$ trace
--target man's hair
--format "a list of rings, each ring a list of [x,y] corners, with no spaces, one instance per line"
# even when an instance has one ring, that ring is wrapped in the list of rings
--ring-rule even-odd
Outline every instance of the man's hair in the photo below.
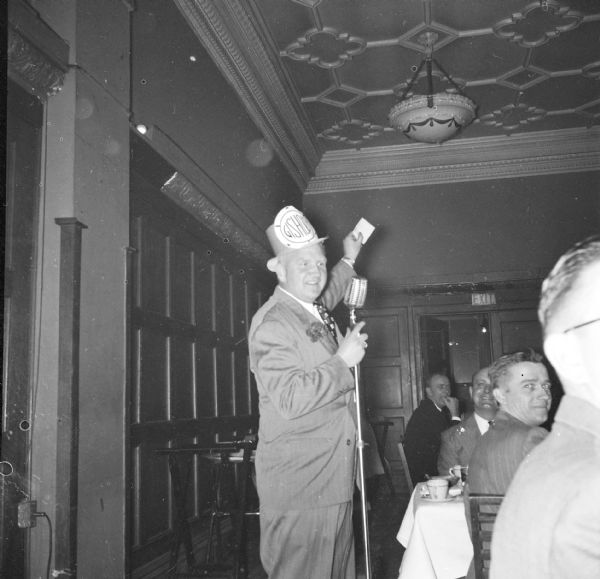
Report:
[[[431,380],[432,380],[434,376],[440,376],[445,377],[449,379],[448,374],[443,371],[432,371],[428,373],[427,373],[425,377],[425,388],[431,387],[430,386]]]
[[[543,363],[543,356],[531,348],[526,349],[528,350],[519,351],[509,354],[503,355],[493,362],[489,370],[489,374],[493,389],[499,388],[499,379],[508,372],[511,367],[522,362],[526,362]]]
[[[538,313],[539,320],[544,330],[552,317],[560,307],[566,297],[572,289],[581,272],[589,265],[600,260],[600,235],[594,235],[577,243],[561,256],[542,284]]]
[[[489,371],[490,367],[488,366],[487,366],[485,367],[480,368],[474,372],[471,378],[470,388],[471,386],[471,389],[474,385],[476,376],[480,373],[486,370],[489,378]]]

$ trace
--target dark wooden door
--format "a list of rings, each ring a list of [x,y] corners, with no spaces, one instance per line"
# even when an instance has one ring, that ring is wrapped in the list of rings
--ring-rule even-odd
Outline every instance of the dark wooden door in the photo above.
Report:
[[[25,577],[25,552],[26,530],[17,527],[17,504],[29,495],[31,429],[33,412],[32,404],[33,376],[32,364],[33,354],[33,328],[34,290],[36,271],[36,232],[38,212],[39,157],[43,107],[40,102],[13,83],[9,83],[7,127],[5,270],[4,285],[3,382],[2,445],[0,471],[1,510],[0,514],[1,550],[1,576],[14,578]]]
[[[397,473],[401,471],[400,457],[397,445],[404,433],[405,427],[412,413],[414,404],[412,393],[412,385],[414,374],[410,359],[408,313],[406,308],[373,310],[361,312],[360,319],[366,321],[366,330],[369,336],[369,347],[361,366],[361,377],[369,418],[374,422],[391,422],[388,432],[384,451],[386,459],[390,462],[393,472]],[[402,477],[394,476],[395,482],[398,489],[400,484],[404,484]],[[375,427],[376,433],[379,437],[382,433],[381,427]]]
[[[451,376],[452,372],[449,349],[449,336],[450,334],[448,321],[431,316],[422,316],[420,319],[420,330],[423,379],[432,372],[439,372]]]
[[[492,316],[493,357],[496,358],[502,355],[524,349],[530,347],[542,354],[543,348],[543,338],[540,324],[538,320],[536,309],[519,309],[495,312]]]

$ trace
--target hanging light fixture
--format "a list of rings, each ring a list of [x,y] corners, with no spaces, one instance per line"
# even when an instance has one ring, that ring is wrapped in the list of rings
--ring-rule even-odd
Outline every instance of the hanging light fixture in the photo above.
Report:
[[[464,127],[470,124],[475,116],[476,107],[472,100],[465,96],[459,87],[432,57],[434,45],[438,37],[437,33],[429,31],[419,37],[418,41],[426,47],[425,56],[406,87],[400,97],[401,101],[391,109],[389,115],[390,124],[410,138],[418,142],[435,143],[441,143],[453,137]],[[432,69],[433,63],[455,89],[458,93],[440,92],[434,94],[433,89]],[[425,65],[426,69],[428,90],[427,95],[415,95],[405,98]]]

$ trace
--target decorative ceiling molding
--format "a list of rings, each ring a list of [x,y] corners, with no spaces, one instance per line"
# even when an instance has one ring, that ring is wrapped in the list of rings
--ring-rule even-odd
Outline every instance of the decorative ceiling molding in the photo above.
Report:
[[[267,240],[263,230],[246,214],[208,174],[195,163],[184,150],[156,125],[148,126],[145,135],[137,132],[138,136],[160,155],[175,171],[173,182],[164,183],[163,191],[182,208],[201,222],[211,231],[230,244],[238,251],[260,263],[261,269],[271,256],[266,246]],[[135,130],[135,121],[132,119],[132,129]],[[257,239],[265,242],[264,246]]]
[[[69,47],[40,17],[29,5],[19,1],[10,2],[8,16],[7,69],[9,77],[42,100],[59,92],[63,86],[65,74],[68,69]]]
[[[452,92],[458,86],[478,107],[478,117],[458,138],[508,135],[527,132],[561,130],[570,127],[587,127],[600,124],[596,78],[599,67],[597,41],[600,34],[600,2],[565,0],[509,0],[483,3],[479,0],[461,0],[459,11],[449,2],[430,0],[385,3],[362,0],[328,2],[317,0],[249,0],[255,14],[259,13],[279,54],[290,83],[294,87],[324,151],[377,146],[393,146],[406,138],[398,131],[396,135],[389,121],[390,108],[403,102],[415,71],[414,95],[426,94],[429,76],[414,66],[426,56],[427,48],[422,36],[436,37],[432,49],[449,74],[432,71],[435,87]]]
[[[320,158],[316,136],[311,129],[295,94],[291,92],[286,74],[281,65],[258,15],[250,3],[239,0],[173,0],[204,47],[238,94],[252,118],[277,153],[280,159],[301,189],[305,188]]]
[[[600,126],[587,129],[570,129],[505,136],[455,140],[440,145],[414,144],[372,148],[355,151],[333,151],[325,153],[313,179],[309,183],[306,194],[334,193],[436,184],[600,170]]]
[[[224,243],[228,244],[243,255],[249,257],[264,266],[271,256],[263,247],[258,244],[248,235],[225,213],[215,205],[204,195],[181,173],[175,172],[164,184],[161,189],[164,194],[196,219],[204,226],[221,238]]]

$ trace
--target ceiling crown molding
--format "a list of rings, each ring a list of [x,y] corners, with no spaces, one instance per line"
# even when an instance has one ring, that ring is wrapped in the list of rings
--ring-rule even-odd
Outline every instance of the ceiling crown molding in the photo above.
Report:
[[[301,189],[305,188],[321,157],[315,137],[294,94],[290,94],[285,73],[282,69],[261,24],[257,11],[253,11],[250,3],[239,0],[173,0],[202,44],[210,54],[213,60],[236,91],[256,124],[277,153],[280,159]]]
[[[531,133],[502,137],[488,137],[450,141],[442,145],[408,144],[389,147],[376,147],[353,151],[331,151],[325,153],[305,194],[334,193],[449,183],[600,170],[600,127],[593,127]]]
[[[203,194],[181,173],[175,172],[164,184],[161,189],[164,194],[195,218],[206,227],[222,239],[226,243],[242,254],[250,257],[258,264],[263,266],[271,256],[264,248],[257,243],[247,234],[225,213]]]
[[[42,100],[59,92],[64,84],[64,79],[68,66],[69,47],[40,17],[29,5],[19,1],[9,3],[8,19],[7,66],[8,76]]]
[[[271,255],[267,249],[268,243],[264,232],[226,193],[180,146],[156,125],[147,126],[147,131],[144,135],[136,131],[136,135],[159,155],[174,169],[174,173],[162,186],[161,191],[173,201],[236,250],[252,258],[264,269],[264,265]],[[135,121],[132,121],[132,129],[135,130]]]

